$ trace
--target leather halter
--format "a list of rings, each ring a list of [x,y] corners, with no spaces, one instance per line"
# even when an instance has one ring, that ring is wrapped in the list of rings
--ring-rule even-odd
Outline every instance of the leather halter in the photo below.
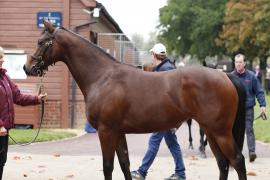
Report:
[[[50,32],[45,31],[48,37],[45,39],[39,42],[38,43],[41,49],[39,54],[38,56],[32,55],[31,54],[32,59],[33,59],[38,62],[32,67],[30,74],[31,72],[31,74],[35,72],[39,75],[37,76],[42,76],[44,74],[43,70],[48,68],[46,67],[45,66],[44,56],[45,54],[48,50],[51,50],[54,42],[56,33],[57,33],[58,29],[61,29],[58,27],[54,29],[53,33],[48,33]],[[49,56],[51,56],[51,53],[49,53]]]

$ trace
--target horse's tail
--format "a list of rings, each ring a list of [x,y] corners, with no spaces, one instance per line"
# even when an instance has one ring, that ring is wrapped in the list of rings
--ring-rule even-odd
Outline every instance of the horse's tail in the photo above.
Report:
[[[245,131],[245,120],[246,110],[245,106],[246,98],[246,94],[244,85],[243,85],[238,77],[232,74],[227,74],[229,78],[232,82],[236,88],[238,95],[239,98],[238,107],[236,118],[233,127],[233,136],[238,147],[241,152],[243,148],[243,147]]]

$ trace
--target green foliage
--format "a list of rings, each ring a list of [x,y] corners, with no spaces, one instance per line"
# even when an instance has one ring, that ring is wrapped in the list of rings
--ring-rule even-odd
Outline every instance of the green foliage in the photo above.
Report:
[[[200,58],[205,58],[206,56],[210,56],[223,53],[223,48],[216,46],[215,41],[219,33],[222,29],[223,22],[224,16],[224,12],[226,0],[207,0],[209,1],[201,0],[168,0],[168,4],[160,9],[160,19],[159,32],[160,30],[159,39],[167,45],[168,51],[173,53],[175,55],[180,55],[189,54],[198,56]]]
[[[70,137],[76,136],[76,133],[71,132],[67,131],[60,130],[60,131],[51,130],[41,129],[41,130],[37,139],[36,142],[41,142],[48,141],[57,140]],[[33,139],[36,135],[37,131],[36,129],[13,129],[9,131],[11,137],[15,139],[18,143],[26,143],[33,140]],[[9,140],[9,144],[13,144],[15,143],[11,140]]]
[[[231,0],[226,4],[226,13],[224,25],[223,30],[219,37],[216,41],[219,46],[225,47],[228,52],[232,54],[237,52],[241,52],[246,54],[249,59],[253,59],[255,57],[261,57],[268,55],[269,51],[270,41],[270,35],[267,30],[270,28],[270,0],[241,0],[237,1]]]
[[[255,120],[254,124],[254,128],[256,139],[267,143],[270,143],[270,119],[269,115],[270,109],[269,110],[270,99],[270,95],[268,95],[267,97],[266,95],[266,100],[268,107],[267,111],[268,113],[268,120],[264,121],[265,120],[259,119]],[[254,116],[255,118],[259,116],[260,112],[260,111],[259,107],[258,102],[254,109]]]

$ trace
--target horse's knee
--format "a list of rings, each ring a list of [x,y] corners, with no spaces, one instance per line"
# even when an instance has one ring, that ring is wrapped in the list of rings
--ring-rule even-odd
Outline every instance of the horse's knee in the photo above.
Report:
[[[223,158],[218,158],[217,161],[218,166],[220,171],[224,172],[228,172],[229,168],[229,163],[227,159]]]
[[[103,171],[105,176],[111,176],[112,172],[114,168],[114,164],[112,162],[108,161],[104,161],[103,164]]]

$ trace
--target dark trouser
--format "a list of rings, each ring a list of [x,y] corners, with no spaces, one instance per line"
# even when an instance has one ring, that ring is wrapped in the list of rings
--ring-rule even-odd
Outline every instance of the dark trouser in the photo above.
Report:
[[[246,129],[247,143],[249,151],[249,153],[255,152],[255,138],[253,126],[254,116],[254,112],[253,108],[250,108],[246,109]]]
[[[7,159],[8,145],[8,135],[6,136],[0,136],[0,180],[2,180],[3,168],[5,164]]]

